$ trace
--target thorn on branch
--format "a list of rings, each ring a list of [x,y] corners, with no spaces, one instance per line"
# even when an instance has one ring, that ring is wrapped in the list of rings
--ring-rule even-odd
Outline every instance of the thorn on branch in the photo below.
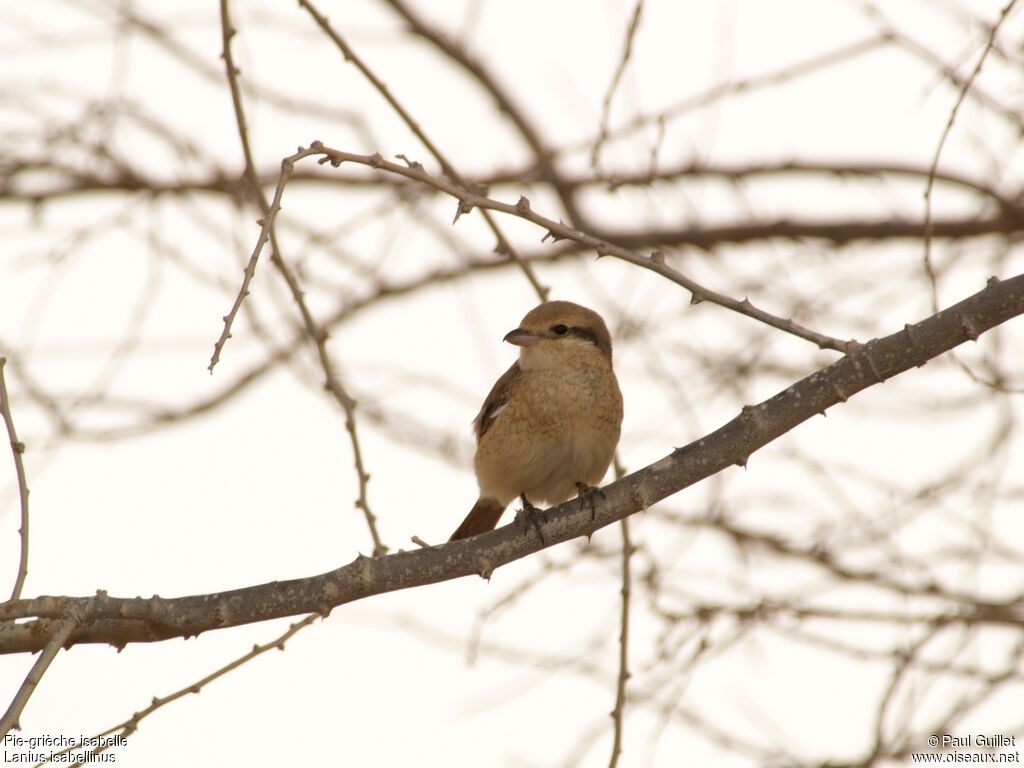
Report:
[[[520,214],[527,214],[530,210],[530,203],[528,199],[524,196],[520,196],[520,197],[515,206],[516,212]]]
[[[650,255],[650,260],[655,263],[661,264],[665,264],[665,253],[659,249],[654,251]]]
[[[846,394],[845,394],[834,380],[830,379],[830,383],[834,391],[841,402],[847,402],[848,398]]]
[[[961,328],[969,339],[976,342],[980,335],[980,334],[976,327],[966,315],[961,312],[958,316],[959,323]]]
[[[459,197],[457,205],[457,210],[452,222],[453,226],[457,222],[462,215],[472,211],[473,207],[467,198]]]
[[[912,348],[916,348],[919,346],[913,332],[913,327],[910,323],[904,325],[904,330],[910,342]],[[915,365],[919,368],[923,366],[927,363],[927,359],[925,359]]]
[[[756,406],[743,406],[739,411],[739,420],[745,424],[753,425],[755,428],[760,427],[763,421],[761,414],[761,409]]]
[[[649,508],[651,504],[651,497],[648,489],[645,483],[641,483],[635,490],[632,495],[633,500],[638,504],[642,511]]]
[[[407,167],[414,170],[423,171],[423,166],[420,162],[416,161],[412,161],[404,154],[400,153],[396,155],[396,157],[406,163]]]
[[[855,367],[860,371],[861,365],[859,358],[866,360],[877,383],[884,383],[885,379],[881,374],[874,361],[867,344],[858,344],[851,349],[850,355],[853,360]]]

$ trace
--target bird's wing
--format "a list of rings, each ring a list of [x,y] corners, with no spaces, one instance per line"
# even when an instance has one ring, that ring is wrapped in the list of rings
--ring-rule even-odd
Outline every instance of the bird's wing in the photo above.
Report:
[[[473,421],[474,430],[478,442],[492,425],[500,412],[507,404],[519,378],[523,374],[517,360],[497,381],[486,398],[480,411]]]

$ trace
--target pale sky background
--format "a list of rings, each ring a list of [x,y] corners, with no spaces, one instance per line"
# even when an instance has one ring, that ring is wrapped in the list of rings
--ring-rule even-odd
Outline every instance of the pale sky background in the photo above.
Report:
[[[601,669],[596,677],[532,669],[494,652],[467,665],[466,642],[481,611],[534,572],[545,557],[561,563],[577,543],[500,568],[489,581],[464,579],[342,606],[287,644],[145,720],[116,764],[152,768],[187,765],[605,765],[610,747],[618,613],[615,558],[553,578],[487,625],[483,638],[504,648],[586,658]],[[320,394],[313,365],[309,385],[280,371],[212,415],[127,441],[46,444],[47,421],[13,391],[31,489],[32,562],[25,594],[187,595],[316,574],[371,551],[356,492],[342,414]],[[167,204],[162,233],[221,287],[201,289],[181,272],[146,258],[146,239],[115,232],[72,244],[65,233],[120,211],[124,201],[98,194],[47,207],[33,230],[28,206],[0,204],[0,340],[33,359],[32,374],[58,392],[89,389],[141,305],[149,309],[138,329],[136,359],[117,372],[112,391],[170,405],[212,393],[258,355],[258,343],[239,326],[212,378],[205,368],[258,231],[252,211],[234,217],[218,200],[208,213],[231,224],[237,247],[195,230]],[[463,466],[436,459],[363,426],[372,507],[391,548],[444,540],[475,500],[469,424],[490,385],[515,357],[501,339],[537,301],[520,273],[506,269],[382,305],[350,321],[330,341],[339,372],[356,397],[378,400],[458,432]],[[881,49],[790,84],[722,102],[675,121],[661,159],[837,158],[929,162],[957,95],[923,63],[896,49]],[[40,2],[2,6],[0,120],[17,127],[20,99],[36,98],[56,115],[74,116],[84,94],[138,100],[237,173],[241,163],[230,98],[222,78],[203,83],[139,38],[113,34],[106,2]],[[776,69],[870,36],[878,29],[856,2],[648,2],[632,60],[616,97],[612,126],[722,83]],[[600,1],[472,3],[441,1],[423,9],[486,58],[558,145],[592,138],[633,3]],[[776,640],[707,661],[682,692],[687,706],[713,722],[746,723],[747,738],[848,758],[871,730],[872,702],[884,675]],[[316,138],[337,149],[431,159],[293,3],[235,3],[241,75],[367,119],[376,135],[373,146],[345,126],[247,103],[253,148],[268,166]],[[23,735],[93,735],[281,633],[296,618],[122,650],[84,644],[58,656],[22,715]],[[933,429],[910,409],[918,385],[971,389],[954,371],[925,385],[912,372],[804,425],[726,475],[736,499],[793,481],[780,458],[788,445],[819,446],[824,458],[907,481],[927,478],[980,440],[974,414],[951,435],[951,418]],[[525,153],[466,78],[399,33],[396,20],[372,2],[323,2],[319,5],[464,173],[517,165]],[[626,404],[621,460],[633,470],[731,419],[744,403],[696,377],[680,382],[687,409],[653,393],[638,344],[621,347],[617,358]],[[740,321],[627,264],[589,257],[540,271],[555,296],[601,307],[610,301],[638,316],[688,319],[693,347],[713,351]],[[381,258],[391,278],[415,274],[423,261],[446,263],[436,241],[424,243],[357,192],[324,198],[308,187],[287,192],[284,209],[339,226],[361,220],[345,247],[377,257],[385,234],[392,239]],[[767,217],[800,210],[825,218],[855,201],[866,212],[922,212],[921,185],[907,181],[875,196],[826,195],[801,184],[749,189],[750,205]],[[638,708],[631,711],[622,766],[752,765],[679,728],[668,728],[653,748],[646,743],[659,718]],[[881,4],[892,22],[970,70],[984,38],[957,22],[953,4],[900,1]],[[999,174],[1020,177],[1021,155],[1010,132],[968,102],[943,154],[943,168],[974,160],[979,143],[1006,148]],[[147,15],[170,14],[173,35],[220,74],[216,3],[138,4]],[[595,199],[607,223],[677,218],[691,209],[688,191],[666,186]],[[0,581],[14,579],[19,505],[9,456],[0,456]],[[882,336],[931,313],[919,282],[871,321]],[[267,260],[263,262],[251,296],[270,318],[295,316]],[[152,174],[175,179],[182,164],[127,127],[117,141],[123,153],[152,152]],[[837,358],[794,339],[772,339],[772,354],[809,372]],[[645,167],[654,130],[605,151],[607,167]],[[702,223],[736,218],[737,197],[723,188],[705,190],[698,212]],[[948,304],[981,289],[990,271],[969,263],[940,289]],[[680,572],[734,569],[715,546],[695,539]],[[0,657],[0,690],[5,706],[33,662],[27,655]],[[733,273],[760,274],[752,253],[782,265],[771,244],[719,256]],[[485,252],[493,243],[475,214],[457,222],[455,236]],[[688,253],[682,267],[715,286],[719,268],[713,258]],[[1018,509],[1001,511],[991,525],[1009,541],[1023,533]],[[698,486],[672,499],[674,509],[699,515],[707,491]],[[1022,86],[996,67],[980,81],[992,93]],[[836,263],[833,286],[865,280],[856,264]],[[501,221],[516,240],[536,244],[541,233],[515,220]],[[971,578],[997,592],[1010,575],[980,568]],[[409,370],[450,381],[450,391],[408,383]],[[422,208],[446,228],[455,206],[443,201]],[[768,377],[754,397],[761,400],[792,382]],[[1008,459],[1007,476],[1024,476],[1020,444]],[[935,199],[936,214],[955,209],[960,200],[949,192]],[[1002,4],[977,1],[969,7],[991,21]],[[593,540],[614,550],[619,534],[609,527]],[[1019,56],[1020,13],[1005,38]],[[554,200],[530,196],[535,210],[557,212]],[[1020,254],[1006,262],[1004,277],[1022,271]],[[332,266],[310,262],[309,271],[330,276]],[[636,637],[654,632],[639,613]],[[911,265],[904,246],[883,246]],[[1003,706],[1023,710],[1020,690]],[[671,551],[681,540],[646,542]],[[565,167],[587,167],[585,151]],[[1024,344],[1019,319],[1010,338]]]

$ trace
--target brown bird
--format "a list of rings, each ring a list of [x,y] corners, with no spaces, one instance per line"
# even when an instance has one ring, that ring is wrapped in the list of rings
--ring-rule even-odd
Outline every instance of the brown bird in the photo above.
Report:
[[[473,424],[478,444],[474,464],[480,491],[479,500],[449,540],[463,539],[493,529],[510,501],[520,496],[526,512],[533,512],[532,502],[557,505],[601,482],[610,464],[619,438],[623,411],[622,398],[612,366],[612,341],[606,325],[598,313],[569,301],[544,302],[526,314],[519,327],[506,334],[504,340],[520,347],[519,358],[493,386]]]

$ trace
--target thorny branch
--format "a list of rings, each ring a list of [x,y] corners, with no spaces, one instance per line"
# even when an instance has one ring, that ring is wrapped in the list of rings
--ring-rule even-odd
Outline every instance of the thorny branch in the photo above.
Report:
[[[593,513],[576,499],[553,510],[544,526],[544,543],[536,536],[524,537],[514,524],[471,539],[377,558],[358,557],[354,562],[317,576],[218,593],[177,598],[113,598],[101,593],[94,598],[46,597],[0,603],[0,652],[15,653],[39,649],[69,606],[89,607],[89,619],[71,635],[66,643],[99,642],[117,645],[194,635],[216,629],[302,613],[328,614],[334,607],[370,596],[475,574],[487,576],[500,566],[564,541],[590,535],[732,465],[744,466],[750,455],[805,421],[861,391],[926,362],[1024,312],[1024,274],[1003,281],[992,277],[985,289],[944,310],[898,332],[856,347],[836,362],[808,376],[761,403],[744,407],[739,415],[720,428],[605,488],[605,498]],[[898,587],[907,594],[938,595],[963,602],[951,609],[948,621],[1020,622],[1015,601],[1008,604],[988,603],[947,590],[940,592],[934,583],[903,583]],[[842,575],[842,565],[826,563]],[[34,619],[16,625],[11,619]]]
[[[320,618],[318,614],[312,614],[299,621],[294,623],[281,635],[267,643],[254,645],[250,651],[200,679],[166,696],[152,698],[149,705],[133,714],[130,718],[95,734],[93,738],[101,738],[114,735],[128,737],[136,731],[143,720],[162,708],[188,695],[198,694],[208,685],[219,678],[244,665],[268,651],[275,649],[283,651],[288,640]],[[71,752],[78,752],[83,748],[77,744],[62,750],[53,752],[49,759],[39,765],[50,763]],[[108,743],[89,749],[89,754],[96,755],[108,750]]]
[[[583,246],[594,249],[598,256],[611,256],[656,273],[685,288],[692,294],[692,302],[709,301],[816,344],[819,348],[847,352],[855,343],[834,338],[802,326],[791,319],[778,317],[753,305],[748,299],[738,300],[705,287],[668,265],[662,252],[656,251],[649,256],[644,256],[629,249],[577,230],[561,222],[555,221],[533,211],[528,200],[522,196],[516,204],[505,203],[477,194],[465,194],[456,185],[430,174],[418,163],[405,166],[385,160],[378,154],[368,156],[350,153],[323,146],[321,142],[315,140],[304,154],[321,154],[324,158],[319,162],[328,162],[336,166],[346,162],[355,163],[396,174],[427,184],[456,198],[458,203],[455,219],[475,208],[484,208],[516,216],[536,224],[548,233],[544,239],[570,239]]]
[[[210,367],[211,373],[224,343],[230,335],[230,325],[248,289],[260,253],[267,242],[271,243],[271,260],[283,278],[299,310],[305,328],[316,349],[325,377],[327,389],[345,412],[345,426],[352,449],[359,490],[356,506],[362,511],[373,543],[373,556],[379,556],[388,552],[378,533],[375,517],[369,505],[367,490],[369,475],[365,467],[355,419],[356,403],[343,386],[334,370],[326,345],[328,335],[324,327],[317,323],[307,305],[297,279],[285,261],[278,244],[273,224],[280,207],[283,192],[295,158],[303,156],[301,151],[283,161],[281,173],[272,204],[268,202],[257,177],[252,157],[241,94],[238,84],[238,71],[233,62],[230,42],[235,33],[230,21],[228,0],[220,0],[223,53],[239,135],[245,159],[245,175],[262,211],[261,232],[244,273],[242,285],[232,309],[224,319],[224,330],[216,345]]]

